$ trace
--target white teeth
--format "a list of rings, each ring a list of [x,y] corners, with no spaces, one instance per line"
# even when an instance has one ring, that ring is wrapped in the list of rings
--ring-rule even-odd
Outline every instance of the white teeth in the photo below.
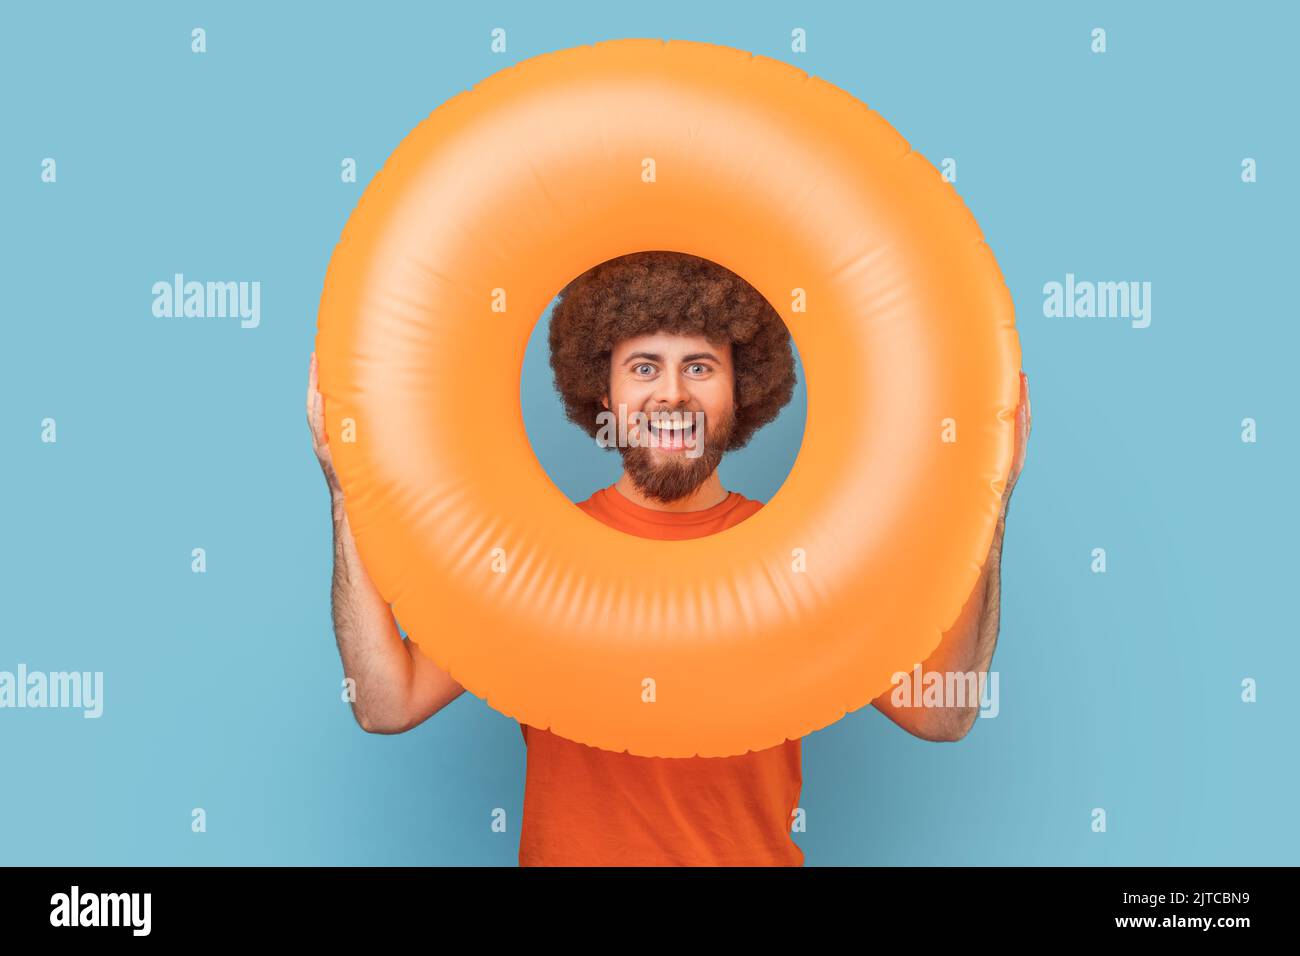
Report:
[[[661,419],[650,422],[650,427],[658,431],[675,431],[688,430],[692,428],[694,423],[688,420]]]

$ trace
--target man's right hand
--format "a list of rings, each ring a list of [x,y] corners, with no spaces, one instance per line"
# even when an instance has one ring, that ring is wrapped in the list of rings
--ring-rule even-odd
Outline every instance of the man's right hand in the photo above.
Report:
[[[324,414],[324,400],[318,389],[318,363],[314,350],[310,358],[308,387],[306,403],[307,418],[312,438],[313,450],[323,471],[332,499],[337,503],[342,501],[343,493],[334,467],[326,433]]]
[[[334,532],[334,563],[331,597],[331,616],[345,675],[356,680],[353,713],[361,727],[371,733],[399,733],[417,725],[463,693],[464,688],[409,640],[402,638],[391,609],[372,582],[363,565],[343,505],[343,492],[336,473],[325,433],[324,401],[318,390],[318,364],[314,351],[311,357],[306,409],[314,450],[328,484],[331,497]]]

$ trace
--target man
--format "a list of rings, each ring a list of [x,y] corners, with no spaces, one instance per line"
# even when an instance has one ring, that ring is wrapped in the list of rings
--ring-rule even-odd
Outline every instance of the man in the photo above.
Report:
[[[656,251],[631,254],[600,264],[566,286],[553,313],[549,339],[555,382],[568,418],[595,438],[617,433],[624,469],[618,480],[577,505],[588,515],[626,533],[675,541],[719,532],[748,518],[763,505],[723,487],[716,469],[725,452],[741,447],[789,401],[795,381],[790,335],[774,309],[746,281],[710,261],[679,253]],[[520,865],[802,865],[804,855],[789,834],[802,786],[800,740],[725,758],[656,758],[600,750],[521,724],[528,751]],[[307,396],[314,446],[331,491],[335,534],[333,609],[336,637],[346,673],[358,683],[353,714],[368,732],[399,733],[417,725],[462,693],[462,687],[400,635],[389,607],[379,595],[358,559],[326,441],[313,355]],[[923,671],[984,673],[991,661],[998,628],[1001,547],[1007,503],[1022,464],[1029,424],[1027,382],[1022,374],[1015,457],[990,553],[970,599]],[[965,736],[978,714],[978,705],[916,708],[893,702],[889,691],[873,703],[895,723],[923,739],[952,742]]]

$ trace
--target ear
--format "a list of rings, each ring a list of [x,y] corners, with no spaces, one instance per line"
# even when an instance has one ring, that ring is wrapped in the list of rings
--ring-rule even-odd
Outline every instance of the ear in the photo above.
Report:
[[[609,409],[608,393],[602,397],[601,402],[603,407],[607,410]]]

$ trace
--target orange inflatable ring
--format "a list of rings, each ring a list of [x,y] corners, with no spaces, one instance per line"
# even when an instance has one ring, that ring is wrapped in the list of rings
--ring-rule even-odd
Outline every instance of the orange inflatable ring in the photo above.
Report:
[[[505,69],[439,107],[406,137],[366,189],[331,258],[321,301],[316,345],[328,436],[361,560],[412,641],[464,686],[503,714],[578,742],[646,757],[730,756],[773,746],[824,727],[890,689],[893,675],[927,659],[970,595],[991,543],[1013,451],[1020,351],[1010,294],[974,220],[950,184],[882,118],[843,90],[775,60],[707,43],[634,39],[557,51]],[[520,408],[520,371],[531,331],[561,287],[598,262],[653,248],[701,255],[743,276],[776,308],[791,331],[806,372],[807,424],[797,460],[782,487],[753,517],[721,533],[687,541],[651,541],[614,530],[584,514],[548,478],[530,447]]]

